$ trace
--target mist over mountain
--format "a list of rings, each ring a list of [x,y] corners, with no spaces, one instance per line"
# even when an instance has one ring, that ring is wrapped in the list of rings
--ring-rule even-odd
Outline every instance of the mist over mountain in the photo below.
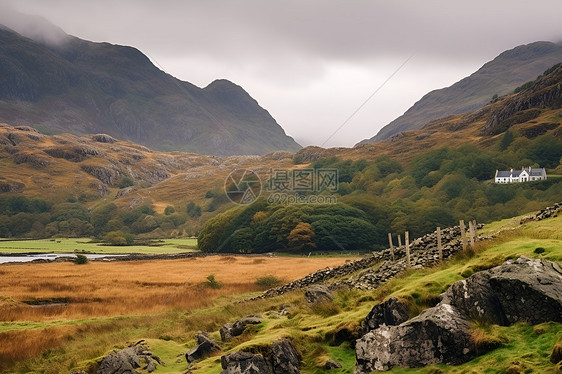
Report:
[[[155,67],[146,55],[132,47],[86,41],[66,34],[59,28],[40,18],[19,15],[0,27],[0,121],[15,125],[28,125],[48,134],[68,132],[78,135],[93,133],[103,133],[164,151],[186,151],[212,155],[263,154],[278,150],[297,151],[300,147],[281,127],[267,111],[241,87],[227,80],[216,80],[204,88],[179,80]]]
[[[445,116],[469,112],[482,107],[490,101],[494,95],[504,95],[511,92],[520,85],[535,78],[547,69],[557,63],[562,61],[562,44],[540,41],[525,45],[522,45],[502,53],[491,61],[483,65],[479,70],[449,87],[432,91],[425,95],[402,115],[382,128],[374,137],[362,141],[357,144],[362,144],[381,141],[388,138],[397,133],[421,128],[429,122]]]

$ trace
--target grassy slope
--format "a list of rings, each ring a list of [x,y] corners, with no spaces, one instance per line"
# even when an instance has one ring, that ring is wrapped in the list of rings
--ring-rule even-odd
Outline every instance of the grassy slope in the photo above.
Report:
[[[78,367],[86,367],[97,357],[101,357],[112,347],[118,348],[145,337],[153,351],[164,359],[167,367],[158,367],[156,373],[182,373],[188,368],[182,355],[195,344],[194,335],[199,330],[212,331],[211,337],[220,340],[218,330],[222,324],[250,313],[260,313],[266,317],[264,322],[231,342],[222,344],[226,353],[271,342],[282,336],[292,336],[303,355],[303,373],[323,373],[320,367],[327,358],[334,358],[345,366],[330,373],[352,373],[355,361],[354,352],[346,342],[340,346],[329,346],[329,336],[341,322],[360,322],[374,304],[393,295],[409,301],[411,314],[415,315],[428,306],[426,301],[445,290],[450,284],[467,276],[473,271],[497,265],[507,259],[522,255],[562,262],[562,216],[538,222],[530,222],[514,230],[506,230],[495,240],[481,244],[475,253],[466,253],[440,266],[420,271],[413,271],[391,281],[375,291],[343,291],[337,294],[334,304],[316,308],[307,307],[301,291],[271,299],[244,303],[234,302],[249,295],[237,295],[220,298],[213,307],[189,312],[176,310],[157,315],[85,320],[78,324],[71,320],[57,330],[63,343],[60,347],[23,360],[13,371],[55,373]],[[503,373],[511,366],[518,367],[524,372],[555,372],[548,358],[554,344],[562,339],[562,323],[548,323],[537,326],[518,324],[511,327],[487,326],[474,326],[475,330],[504,341],[503,346],[466,364],[458,366],[435,365],[427,368],[411,369],[393,369],[397,373],[434,373],[438,372],[465,373]],[[199,362],[194,366],[202,373],[220,373],[220,355]],[[502,227],[517,226],[518,218],[491,224],[484,231],[495,231]],[[291,318],[281,317],[271,312],[286,304],[292,304]],[[35,323],[3,326],[3,330],[13,328],[40,331],[41,326]],[[542,255],[533,253],[536,247],[546,248]]]

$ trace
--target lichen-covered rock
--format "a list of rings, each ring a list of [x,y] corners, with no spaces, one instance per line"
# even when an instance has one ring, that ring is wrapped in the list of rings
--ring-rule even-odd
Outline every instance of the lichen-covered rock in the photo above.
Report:
[[[103,358],[98,367],[96,374],[134,374],[138,372],[134,369],[141,368],[141,360],[144,360],[147,364],[142,368],[150,373],[156,369],[155,361],[162,365],[163,364],[158,356],[152,354],[145,345],[136,343],[137,345],[123,349],[123,350],[109,354]]]
[[[398,326],[389,326],[383,325],[377,329],[368,333],[356,342],[356,374],[369,373],[374,370],[388,370],[395,366],[404,367],[418,367],[436,363],[445,363],[458,364],[466,361],[474,357],[474,352],[471,348],[469,331],[470,323],[455,307],[448,304],[441,303],[437,306],[426,310],[416,317]]]
[[[231,323],[227,323],[221,327],[219,331],[221,338],[221,339],[223,342],[227,342],[231,340],[233,336],[232,335],[231,331],[232,331],[233,324]]]
[[[315,285],[306,289],[305,293],[305,297],[307,302],[312,304],[322,302],[330,302],[334,299],[332,293],[327,286],[323,285]]]
[[[223,370],[221,374],[274,374],[270,365],[266,361],[264,357],[260,354],[255,354],[242,351],[238,351],[221,357],[221,366]]]
[[[300,373],[300,363],[301,357],[289,339],[282,339],[271,343],[271,364],[274,374],[296,374]]]
[[[385,301],[374,306],[362,323],[360,333],[361,337],[362,336],[371,331],[376,329],[382,325],[393,326],[398,325],[408,320],[409,317],[408,312],[407,305],[396,298],[392,297]]]
[[[556,263],[539,259],[535,260],[522,256],[514,261],[507,261],[501,265],[488,270],[477,273],[465,280],[457,282],[450,287],[443,297],[443,301],[456,306],[472,319],[481,320],[503,325],[508,325],[516,322],[523,321],[534,324],[550,321],[562,321],[562,270]]]
[[[231,336],[238,336],[242,334],[248,325],[254,324],[258,324],[262,322],[262,318],[260,316],[254,315],[249,315],[247,316],[242,318],[234,322],[230,331]]]
[[[197,346],[187,352],[185,356],[188,363],[192,363],[198,360],[212,355],[220,351],[221,351],[221,347],[212,340],[210,338],[208,334],[200,331],[197,335]]]
[[[268,347],[261,347],[260,353],[255,353],[240,351],[230,354],[221,357],[222,374],[300,374],[300,361],[301,357],[289,339],[281,339],[274,342]]]

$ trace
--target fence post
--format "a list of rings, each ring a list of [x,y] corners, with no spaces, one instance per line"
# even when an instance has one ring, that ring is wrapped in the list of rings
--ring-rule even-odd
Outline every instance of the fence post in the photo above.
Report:
[[[388,233],[388,237],[390,246],[391,257],[393,261],[395,260],[394,253],[394,249],[392,240],[392,236],[391,233]]]
[[[462,244],[463,250],[466,250],[467,246],[467,240],[465,228],[464,220],[460,220],[460,225]]]
[[[475,232],[474,228],[473,223],[472,221],[469,221],[469,229],[470,245],[473,249],[474,245],[474,234]]]
[[[402,246],[400,233],[398,236],[398,248],[400,249]]]
[[[437,243],[439,255],[439,262],[442,262],[443,260],[442,242],[441,239],[441,231],[440,227],[437,227]]]
[[[407,266],[409,267],[411,266],[410,257],[409,239],[409,233],[407,230],[405,233],[405,241],[407,262]]]

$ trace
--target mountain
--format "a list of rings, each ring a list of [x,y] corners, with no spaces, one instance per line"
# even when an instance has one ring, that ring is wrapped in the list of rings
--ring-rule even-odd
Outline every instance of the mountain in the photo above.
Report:
[[[227,80],[216,80],[204,88],[179,80],[155,67],[149,59],[137,49],[131,47],[86,41],[69,35],[51,25],[42,25],[42,30],[22,28],[24,36],[5,26],[0,26],[0,121],[15,125],[28,125],[48,134],[69,132],[78,135],[102,133],[164,151],[184,151],[223,156],[238,154],[263,154],[278,150],[297,151],[300,147],[281,127],[269,113],[241,87]]]
[[[429,122],[445,116],[465,113],[482,107],[490,101],[494,95],[502,96],[511,92],[517,87],[526,82],[534,79],[548,68],[562,61],[562,45],[549,42],[537,42],[520,46],[502,53],[493,60],[482,66],[479,70],[449,87],[432,91],[424,96],[402,115],[381,129],[374,137],[364,140],[357,144],[363,144],[381,141],[403,131],[419,129]]]

